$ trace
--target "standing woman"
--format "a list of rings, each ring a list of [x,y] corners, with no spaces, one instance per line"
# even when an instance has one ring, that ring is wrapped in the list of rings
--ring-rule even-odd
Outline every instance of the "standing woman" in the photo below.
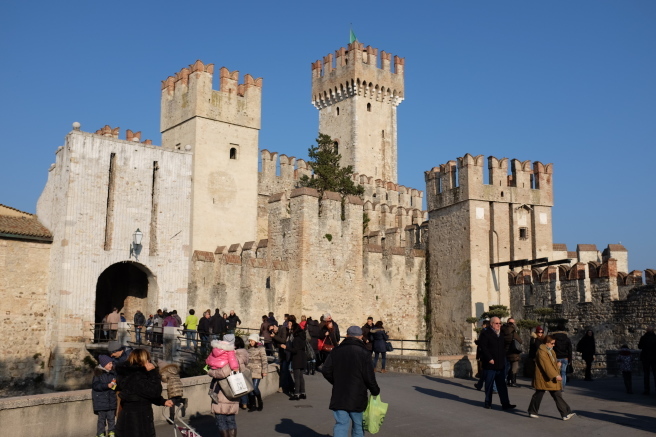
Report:
[[[540,345],[537,351],[535,363],[536,363],[535,374],[533,381],[535,392],[531,399],[528,409],[529,417],[534,418],[538,418],[538,412],[544,394],[547,390],[554,400],[563,420],[568,420],[574,416],[569,406],[562,397],[562,378],[554,350],[553,349],[556,343],[556,339],[549,334],[544,340],[544,344]]]
[[[331,318],[329,321],[325,322],[321,325],[321,338],[324,342],[324,346],[320,351],[321,359],[322,363],[325,362],[331,350],[338,346],[339,340],[337,336],[334,324]],[[326,346],[330,348],[330,350],[326,350]]]
[[[594,356],[596,352],[596,347],[593,330],[587,330],[586,333],[581,340],[577,343],[577,352],[581,352],[582,357],[586,364],[585,375],[585,381],[592,381],[592,375],[591,370],[592,364],[594,360]]]
[[[219,403],[211,403],[212,412],[215,414],[215,422],[219,431],[220,437],[237,437],[237,432],[236,415],[239,410],[239,399],[233,400],[226,397],[223,391],[219,391],[218,396]],[[213,369],[208,372],[210,377],[218,379],[224,379],[231,375],[232,370],[227,363],[225,366],[219,369]],[[237,348],[235,354],[239,363],[240,371],[246,370],[248,361],[248,354],[243,348],[241,353]],[[235,337],[231,334],[226,334],[223,338],[224,341],[235,342]]]
[[[254,389],[252,393],[249,394],[249,412],[256,411],[262,411],[263,407],[263,403],[259,386],[262,379],[267,375],[268,365],[268,361],[265,347],[259,342],[259,334],[251,334],[249,337],[249,347],[248,352],[249,356],[248,365],[252,375],[252,380]]]
[[[161,395],[162,389],[160,373],[150,361],[150,353],[144,349],[133,349],[126,361],[116,366],[117,380],[117,389],[121,407],[115,429],[116,437],[156,437],[153,415],[152,405],[173,407],[173,401],[164,399]]]
[[[294,388],[294,392],[290,398],[292,400],[306,399],[304,376],[304,372],[307,366],[306,341],[305,331],[296,322],[288,321],[288,331],[291,335],[288,337],[287,348],[290,355],[291,366],[293,370]]]
[[[373,349],[374,355],[373,362],[374,372],[377,365],[379,355],[380,353],[382,357],[381,368],[381,373],[386,373],[386,344],[389,338],[386,332],[383,327],[383,321],[377,321],[374,326],[374,328],[370,330],[369,336],[371,341],[373,345]]]
[[[543,343],[544,331],[541,326],[536,326],[534,334],[532,332],[529,347],[529,361],[530,369],[526,369],[530,372],[528,376],[534,376],[535,370],[535,361],[538,348]]]

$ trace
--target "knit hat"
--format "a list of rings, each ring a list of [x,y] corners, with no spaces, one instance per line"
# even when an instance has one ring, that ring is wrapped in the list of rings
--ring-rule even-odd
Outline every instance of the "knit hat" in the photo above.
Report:
[[[543,328],[542,327],[538,325],[537,327],[536,325],[535,331],[538,332],[544,332]]]
[[[260,339],[258,334],[254,333],[254,334],[249,335],[248,340],[251,341],[251,340],[257,343],[258,343]]]
[[[235,338],[234,334],[225,334],[223,337],[223,341],[229,342],[234,344]]]
[[[362,330],[360,327],[356,326],[352,326],[347,329],[347,336],[352,337],[362,336],[363,334]]]
[[[113,362],[112,358],[110,356],[106,355],[100,355],[98,358],[98,359],[100,366],[104,368],[108,363]]]

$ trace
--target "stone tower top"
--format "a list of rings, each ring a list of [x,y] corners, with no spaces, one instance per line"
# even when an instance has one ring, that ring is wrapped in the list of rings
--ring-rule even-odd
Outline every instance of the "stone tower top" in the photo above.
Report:
[[[424,173],[427,186],[428,211],[442,208],[466,200],[483,200],[492,202],[513,203],[532,205],[553,206],[552,164],[545,165],[538,161],[531,165],[531,161],[520,161],[516,159],[511,160],[511,174],[508,174],[508,158],[498,159],[492,155],[488,159],[489,178],[488,183],[484,183],[483,166],[484,155],[474,156],[466,154],[455,161],[449,161]]]
[[[321,60],[312,63],[312,103],[319,109],[354,95],[361,95],[376,100],[386,99],[395,106],[402,102],[404,91],[404,69],[405,59],[394,55],[394,71],[391,71],[391,64],[392,54],[381,50],[380,59],[380,68],[378,64],[378,49],[369,46],[365,48],[362,43],[355,41],[344,48],[336,49],[334,59],[332,54],[328,54]]]
[[[220,69],[220,87],[218,91],[212,90],[212,81],[214,70],[214,64],[205,64],[198,59],[194,64],[182,69],[173,76],[170,76],[162,82],[161,115],[161,131],[163,132],[195,117],[201,117],[256,129],[260,128],[262,78],[255,79],[249,74],[244,75],[244,84],[238,84],[239,71],[230,72],[225,66]]]

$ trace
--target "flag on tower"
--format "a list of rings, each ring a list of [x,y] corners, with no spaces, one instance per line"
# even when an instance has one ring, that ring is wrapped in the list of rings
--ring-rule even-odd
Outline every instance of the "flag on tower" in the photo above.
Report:
[[[356,36],[352,29],[350,29],[350,43],[354,43],[352,42],[357,41],[357,37]]]

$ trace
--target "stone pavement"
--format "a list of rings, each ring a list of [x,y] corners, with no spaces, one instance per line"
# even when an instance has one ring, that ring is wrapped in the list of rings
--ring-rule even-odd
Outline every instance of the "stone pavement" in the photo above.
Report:
[[[528,418],[526,411],[533,392],[527,379],[517,379],[522,388],[509,388],[511,402],[517,404],[517,409],[510,412],[501,411],[497,395],[492,410],[482,408],[484,394],[473,388],[474,380],[448,379],[409,374],[391,373],[377,375],[383,401],[389,403],[389,410],[379,436],[410,436],[414,437],[456,435],[483,436],[494,432],[504,436],[553,436],[559,433],[582,436],[633,436],[652,435],[656,430],[656,395],[646,396],[640,395],[642,383],[634,376],[634,389],[637,394],[625,394],[621,378],[602,379],[591,382],[574,381],[566,387],[564,397],[577,416],[568,421],[562,421],[551,397],[545,394],[538,419]],[[307,400],[290,402],[284,394],[275,394],[265,399],[263,412],[241,412],[237,415],[238,435],[242,437],[272,436],[307,437],[332,436],[333,418],[328,406],[330,395],[330,384],[318,375],[306,377]],[[210,415],[193,418],[191,422],[202,437],[217,436],[218,432]],[[174,436],[171,426],[161,425],[157,427],[157,437]]]

